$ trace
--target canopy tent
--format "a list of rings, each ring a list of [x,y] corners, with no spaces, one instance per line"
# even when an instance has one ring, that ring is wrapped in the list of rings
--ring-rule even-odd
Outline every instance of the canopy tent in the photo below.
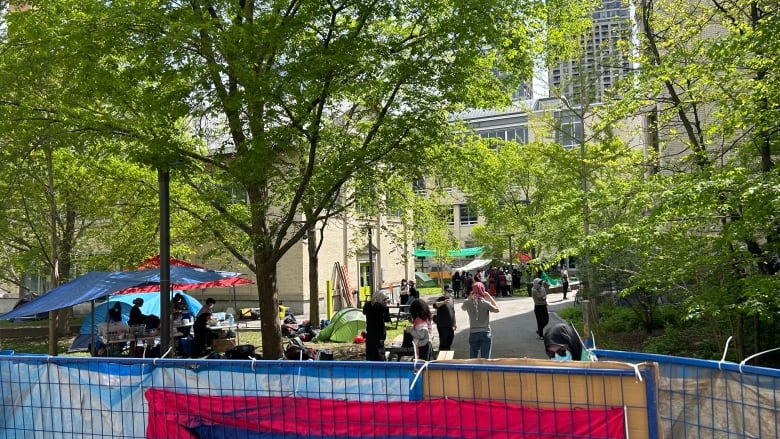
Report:
[[[361,309],[355,308],[343,308],[336,313],[331,320],[331,323],[320,331],[320,332],[312,341],[350,342],[366,328],[366,324],[365,317]]]
[[[531,256],[527,253],[523,252],[519,252],[515,253],[514,258],[524,263],[527,263],[532,260]]]
[[[252,280],[241,277],[237,272],[235,277],[224,278],[213,281],[209,281],[197,283],[186,283],[180,284],[172,282],[171,288],[174,290],[186,290],[212,288],[221,288],[254,283]],[[160,291],[157,285],[153,285],[138,286],[125,289],[116,292],[115,294],[124,294],[150,292]],[[160,256],[156,255],[146,259],[138,268],[140,270],[160,267]],[[170,267],[187,267],[206,270],[206,268],[201,266],[170,257]]]
[[[473,247],[471,248],[466,248],[455,250],[451,250],[447,251],[447,255],[451,257],[467,257],[474,256],[480,254],[484,252],[484,247]],[[433,257],[438,255],[438,252],[436,250],[428,249],[414,249],[413,253],[415,257]]]
[[[108,310],[116,304],[120,303],[122,314],[122,321],[126,323],[128,322],[130,310],[133,306],[132,301],[138,298],[144,299],[144,303],[141,307],[142,314],[160,316],[160,296],[159,292],[127,295],[109,296],[105,302],[95,306],[94,310],[85,317],[82,324],[78,335],[74,340],[68,352],[82,351],[86,351],[91,343],[92,337],[91,332],[97,333],[97,323],[108,322]],[[176,291],[172,291],[170,297],[177,293],[182,295],[187,306],[188,311],[194,315],[198,313],[202,306],[197,299],[182,292]]]
[[[146,269],[141,270],[118,272],[90,272],[60,286],[11,311],[0,316],[0,320],[6,320],[59,309],[98,299],[120,291],[143,287],[156,286],[155,290],[159,292],[160,274],[160,269]],[[182,289],[175,286],[186,286],[195,284],[199,288],[207,288],[201,285],[206,285],[226,279],[238,277],[240,273],[200,269],[190,267],[170,266],[170,280],[172,289]]]
[[[492,259],[475,259],[463,266],[458,268],[453,268],[453,271],[457,271],[470,272],[482,269],[491,263]]]

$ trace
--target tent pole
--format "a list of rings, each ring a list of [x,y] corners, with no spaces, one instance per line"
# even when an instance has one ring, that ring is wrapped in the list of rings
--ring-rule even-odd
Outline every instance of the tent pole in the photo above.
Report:
[[[94,357],[96,353],[95,342],[95,331],[96,327],[95,320],[95,301],[94,299],[90,301],[91,305],[91,332],[90,330],[91,338],[91,355]]]

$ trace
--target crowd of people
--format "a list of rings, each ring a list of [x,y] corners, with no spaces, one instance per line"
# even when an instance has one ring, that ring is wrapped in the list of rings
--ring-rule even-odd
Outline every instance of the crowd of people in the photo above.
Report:
[[[407,307],[410,324],[404,332],[416,359],[429,360],[433,357],[432,329],[435,323],[439,340],[439,352],[452,350],[457,324],[455,299],[463,298],[459,308],[466,313],[469,321],[469,358],[491,358],[492,346],[491,314],[501,312],[495,297],[512,297],[512,284],[519,285],[520,277],[514,280],[515,276],[505,269],[493,267],[489,270],[480,271],[473,275],[467,272],[456,272],[452,275],[451,284],[445,286],[444,293],[429,305],[428,301],[421,297],[413,281],[402,280],[399,297],[400,306]],[[533,299],[537,338],[543,341],[545,351],[550,359],[579,361],[584,351],[582,342],[571,324],[550,324],[547,299],[550,289],[549,282],[537,276],[531,282],[530,294]],[[385,361],[386,324],[391,318],[388,307],[392,299],[383,291],[379,291],[363,308],[367,323],[366,348],[366,359],[370,361]],[[561,272],[561,282],[563,299],[567,298],[569,287],[568,271]]]

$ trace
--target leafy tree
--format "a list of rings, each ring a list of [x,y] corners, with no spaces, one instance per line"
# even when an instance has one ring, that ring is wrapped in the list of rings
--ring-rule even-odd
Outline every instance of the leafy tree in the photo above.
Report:
[[[94,130],[108,136],[122,136],[133,140],[128,153],[140,162],[164,169],[177,164],[171,173],[199,195],[210,209],[193,209],[203,221],[202,226],[257,275],[265,357],[274,358],[281,356],[281,334],[277,318],[276,265],[286,251],[312,229],[312,221],[322,222],[338,211],[333,208],[341,188],[361,171],[385,164],[426,161],[449,133],[448,116],[457,110],[505,102],[518,81],[529,77],[534,51],[546,44],[566,44],[559,34],[538,32],[546,26],[562,22],[579,23],[580,2],[554,2],[547,6],[504,1],[468,2],[287,2],[223,1],[204,3],[137,2],[115,3],[59,1],[31,2],[33,8],[14,17],[30,62],[21,69],[24,77],[35,77],[53,66],[79,81],[57,91],[56,98],[40,104],[56,111],[69,126]],[[219,194],[229,187],[240,188],[247,196],[241,202]]]
[[[652,175],[640,185],[627,188],[635,221],[618,225],[603,236],[604,248],[618,249],[627,238],[636,250],[634,272],[628,279],[629,291],[654,291],[656,295],[681,294],[690,319],[708,322],[723,345],[728,334],[720,330],[727,327],[736,339],[736,359],[746,358],[750,341],[754,353],[774,344],[769,334],[776,332],[773,315],[779,307],[775,297],[778,245],[778,228],[775,203],[776,167],[772,158],[777,147],[777,86],[772,67],[777,61],[777,45],[772,37],[777,30],[777,5],[770,2],[641,2],[637,5],[642,27],[638,60],[641,69],[615,94],[622,97],[609,105],[611,116],[621,117],[629,112],[642,111],[651,130],[648,163]],[[745,329],[752,319],[752,332]]]

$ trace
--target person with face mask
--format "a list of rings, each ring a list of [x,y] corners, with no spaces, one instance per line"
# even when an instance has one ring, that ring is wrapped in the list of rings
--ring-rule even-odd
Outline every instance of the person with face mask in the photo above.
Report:
[[[575,329],[569,323],[559,323],[547,327],[544,331],[543,337],[547,355],[550,359],[558,361],[581,361],[583,358],[584,347]]]

